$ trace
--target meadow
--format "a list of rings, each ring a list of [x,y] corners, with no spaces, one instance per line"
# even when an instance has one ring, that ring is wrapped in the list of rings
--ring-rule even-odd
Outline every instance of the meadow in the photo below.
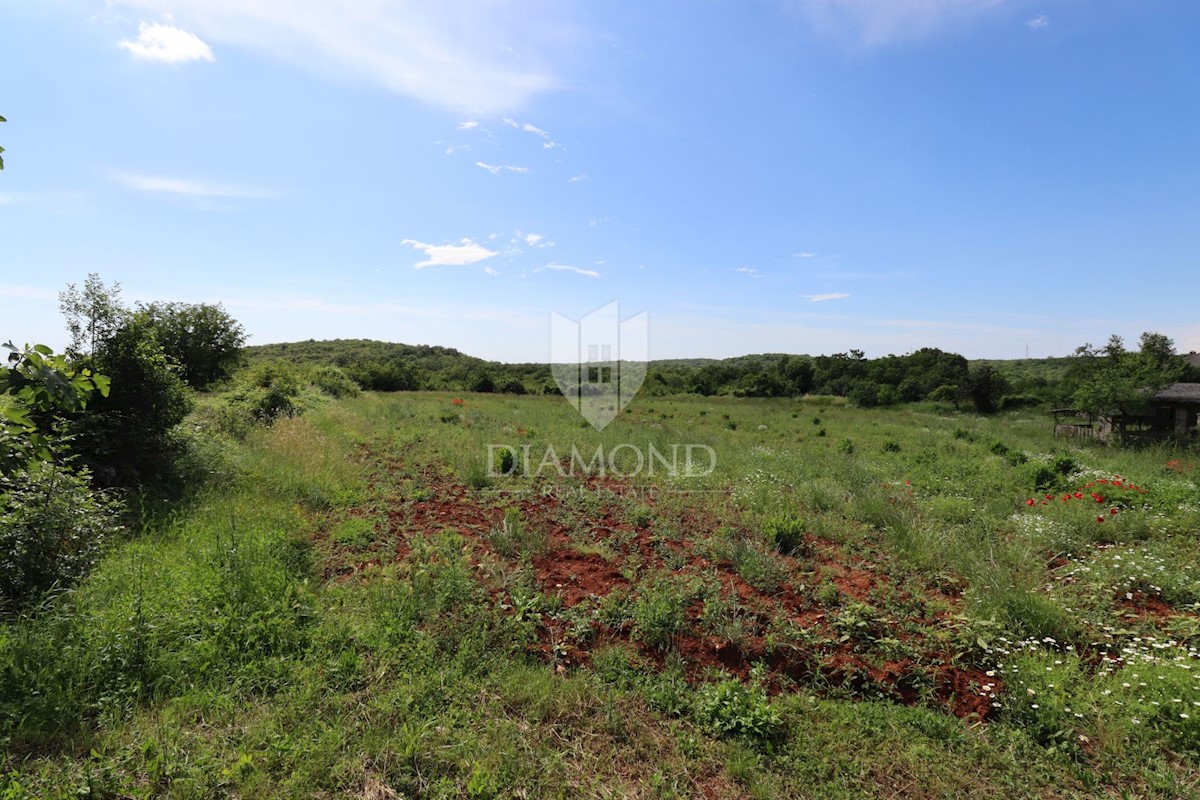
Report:
[[[1193,452],[1088,447],[1053,438],[1049,417],[1026,411],[978,417],[931,403],[862,410],[839,398],[640,397],[599,433],[558,397],[422,392],[364,395],[328,401],[269,426],[226,432],[209,395],[185,423],[205,444],[209,481],[184,505],[142,509],[142,521],[81,584],[0,627],[0,797],[564,797],[948,797],[978,798],[1200,797],[1200,499]],[[573,446],[588,460],[599,447],[612,458],[603,475],[495,463],[507,447],[539,467],[549,446],[567,467]],[[712,449],[714,468],[648,472],[638,455],[690,444]]]

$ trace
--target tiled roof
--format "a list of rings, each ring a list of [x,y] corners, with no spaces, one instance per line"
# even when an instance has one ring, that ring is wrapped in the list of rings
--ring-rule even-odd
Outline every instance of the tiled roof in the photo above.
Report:
[[[1163,389],[1155,394],[1155,399],[1160,400],[1173,402],[1200,403],[1200,383],[1175,383]]]

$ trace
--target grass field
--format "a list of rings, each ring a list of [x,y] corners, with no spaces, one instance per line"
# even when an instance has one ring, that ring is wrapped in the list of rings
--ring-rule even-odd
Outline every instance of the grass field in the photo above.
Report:
[[[214,470],[211,484],[184,508],[147,514],[148,528],[114,549],[80,587],[0,630],[0,798],[45,797],[930,797],[1200,797],[1200,495],[1192,455],[1161,450],[1080,449],[1051,437],[1049,420],[1035,415],[969,416],[932,406],[860,411],[834,399],[639,398],[601,433],[592,429],[560,398],[414,393],[364,396],[329,403],[236,441],[206,432]],[[639,455],[688,444],[712,448],[712,473],[637,469]],[[530,453],[530,474],[496,476],[488,471],[488,444]],[[601,446],[618,473],[562,475],[573,447],[588,461]]]

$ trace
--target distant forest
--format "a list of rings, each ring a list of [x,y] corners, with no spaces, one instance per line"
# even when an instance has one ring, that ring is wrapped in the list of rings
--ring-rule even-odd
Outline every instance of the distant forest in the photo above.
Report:
[[[1069,404],[1086,375],[1078,357],[1040,359],[968,361],[964,356],[925,347],[910,354],[869,359],[857,350],[825,356],[761,354],[722,359],[684,359],[651,361],[641,392],[652,396],[684,393],[754,397],[784,397],[811,394],[845,396],[857,405],[869,407],[928,400],[986,412],[1024,407]],[[506,364],[472,357],[452,348],[391,343],[369,340],[308,341],[246,347],[244,352],[251,365],[277,360],[300,366],[336,366],[365,389],[381,391],[420,390],[468,391],[519,394],[541,394],[558,392],[547,363]]]

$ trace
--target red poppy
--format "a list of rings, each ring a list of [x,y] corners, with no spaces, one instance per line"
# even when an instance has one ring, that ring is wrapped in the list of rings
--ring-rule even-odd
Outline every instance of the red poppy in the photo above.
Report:
[[[1105,517],[1103,516],[1098,516],[1097,518],[1097,522],[1099,523],[1103,523],[1105,521]]]
[[[1074,495],[1075,499],[1082,499],[1084,495],[1083,494],[1082,492],[1076,492]]]
[[[1028,506],[1032,506],[1036,503],[1035,502],[1032,498],[1028,498],[1030,499],[1027,499],[1026,504]]]
[[[461,406],[464,404],[464,400],[460,398],[456,398],[451,401],[453,405],[457,406]]]
[[[1110,509],[1110,513],[1111,515],[1115,515],[1118,513],[1118,509],[1114,507]]]

